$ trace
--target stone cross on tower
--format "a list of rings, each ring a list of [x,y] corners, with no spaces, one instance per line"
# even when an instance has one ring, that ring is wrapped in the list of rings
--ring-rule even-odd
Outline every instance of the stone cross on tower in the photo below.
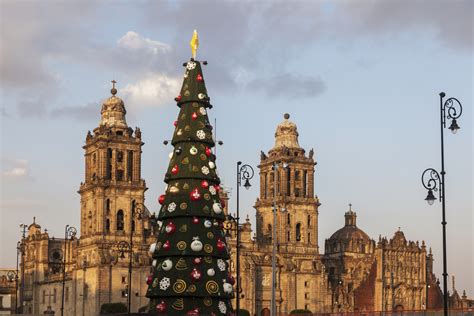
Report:
[[[118,83],[114,80],[111,81],[113,85],[111,91],[112,95],[113,95],[115,96],[117,92],[117,90],[115,86],[116,83]]]

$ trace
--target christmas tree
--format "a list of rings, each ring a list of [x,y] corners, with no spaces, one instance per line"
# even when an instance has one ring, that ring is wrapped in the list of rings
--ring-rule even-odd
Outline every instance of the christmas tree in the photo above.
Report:
[[[149,247],[153,257],[153,273],[146,279],[149,286],[146,296],[150,299],[149,311],[153,314],[178,315],[231,315],[232,311],[230,300],[233,296],[234,279],[229,273],[229,254],[223,230],[224,213],[219,199],[220,181],[216,172],[215,156],[211,149],[215,145],[212,135],[212,127],[209,122],[207,110],[212,108],[205,85],[200,62],[194,59],[197,46],[197,35],[195,31],[191,43],[193,58],[185,64],[184,80],[179,96],[175,99],[180,109],[171,143],[174,149],[170,156],[170,162],[164,180],[167,185],[166,193],[160,196],[159,201],[162,206],[157,219],[163,223],[158,234],[157,242]]]

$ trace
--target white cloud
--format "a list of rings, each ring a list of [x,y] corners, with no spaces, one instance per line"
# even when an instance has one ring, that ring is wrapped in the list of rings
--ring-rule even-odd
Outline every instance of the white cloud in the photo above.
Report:
[[[25,177],[29,175],[29,163],[27,160],[23,159],[8,159],[4,158],[2,162],[3,162],[3,166],[6,170],[2,170],[2,176],[16,178],[21,178]]]
[[[181,79],[175,77],[171,77],[164,74],[151,74],[139,81],[133,84],[129,84],[120,90],[121,92],[127,100],[127,104],[134,106],[159,106],[173,102],[174,97],[179,94]]]
[[[168,45],[158,41],[149,39],[142,36],[135,32],[129,31],[117,41],[119,47],[134,51],[144,51],[156,55],[163,53],[169,52],[172,48]]]

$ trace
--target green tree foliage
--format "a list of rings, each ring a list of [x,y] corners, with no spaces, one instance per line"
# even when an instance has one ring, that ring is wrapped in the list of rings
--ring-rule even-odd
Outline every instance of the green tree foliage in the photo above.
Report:
[[[230,300],[233,296],[233,284],[235,280],[229,273],[229,254],[223,229],[223,222],[225,218],[219,196],[220,181],[216,171],[216,158],[211,149],[215,146],[212,134],[212,130],[207,113],[211,106],[204,81],[200,62],[192,59],[185,64],[186,69],[180,95],[175,99],[180,110],[175,124],[175,129],[171,143],[173,147],[168,168],[164,180],[167,185],[166,193],[158,199],[162,205],[158,218],[162,223],[156,243],[151,246],[153,261],[153,272],[147,280],[149,287],[146,296],[150,298],[149,312],[170,315],[194,315],[203,314],[228,315],[232,310]]]

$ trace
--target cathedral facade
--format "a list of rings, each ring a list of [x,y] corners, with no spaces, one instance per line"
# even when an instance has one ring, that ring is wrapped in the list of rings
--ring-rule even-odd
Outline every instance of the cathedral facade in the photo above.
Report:
[[[313,149],[307,152],[299,144],[297,127],[286,114],[284,121],[277,126],[274,146],[266,153],[262,152],[259,166],[260,192],[254,206],[256,211],[256,229],[253,230],[249,219],[240,225],[240,288],[235,292],[240,298],[240,308],[248,310],[251,315],[270,315],[272,288],[272,263],[273,239],[276,234],[276,305],[278,313],[287,314],[296,309],[304,309],[314,312],[338,313],[344,312],[422,310],[442,308],[442,293],[433,270],[433,256],[426,244],[407,240],[402,231],[396,231],[392,238],[379,237],[377,243],[357,226],[357,215],[351,206],[344,216],[344,225],[325,241],[324,250],[319,248],[319,200],[314,191],[316,161]],[[24,270],[21,295],[13,301],[23,304],[24,313],[41,314],[54,311],[58,315],[64,305],[64,315],[99,315],[103,304],[130,301],[131,311],[136,312],[147,306],[145,277],[150,273],[151,259],[147,248],[155,241],[155,221],[144,205],[144,194],[147,188],[141,174],[142,135],[139,128],[131,129],[127,123],[124,102],[116,96],[117,91],[113,87],[112,96],[103,102],[99,126],[87,134],[84,146],[85,171],[84,180],[80,185],[80,233],[72,238],[54,238],[34,220],[28,227],[26,236],[21,242],[22,255],[20,269]],[[236,230],[229,232],[228,244],[231,251],[231,267],[235,276],[236,246]],[[470,302],[464,292],[461,297],[453,287],[452,307],[463,306]],[[0,285],[0,290],[11,291],[11,284],[4,276],[3,280],[10,288]],[[228,197],[221,191],[227,214]],[[133,270],[131,279],[127,276],[130,264]],[[274,222],[274,205],[276,205],[276,222]],[[64,287],[64,303],[62,297]]]
[[[24,261],[24,295],[19,298],[23,303],[25,313],[41,314],[46,311],[59,313],[64,305],[64,315],[98,315],[103,304],[120,302],[127,304],[130,298],[131,311],[137,311],[149,303],[145,295],[147,287],[144,281],[149,272],[151,264],[147,246],[153,242],[153,227],[149,212],[144,205],[145,182],[141,177],[141,149],[143,144],[139,127],[134,130],[127,125],[124,102],[116,96],[117,90],[113,88],[111,97],[102,104],[100,125],[87,135],[84,148],[85,168],[85,176],[78,192],[81,196],[80,207],[80,235],[63,238],[54,238],[35,221],[28,227],[27,236],[22,242],[25,247]],[[64,288],[64,303],[62,302],[63,284],[63,268],[65,269]],[[129,264],[133,272],[130,280],[128,274]]]
[[[254,207],[256,211],[256,228],[254,234],[248,218],[240,227],[241,244],[240,249],[240,307],[249,311],[251,315],[269,315],[271,306],[273,232],[276,228],[276,307],[278,313],[287,314],[296,309],[304,309],[313,312],[336,312],[424,310],[428,308],[440,308],[442,300],[441,291],[432,270],[432,254],[427,252],[425,243],[408,241],[400,230],[390,239],[380,237],[377,243],[358,227],[356,222],[357,214],[350,208],[345,214],[345,225],[326,240],[323,254],[318,246],[318,217],[320,204],[314,189],[316,163],[313,148],[308,153],[299,145],[297,126],[289,120],[289,115],[285,114],[284,121],[277,126],[274,146],[267,153],[261,152],[260,169],[260,193]],[[236,233],[230,237],[233,264],[236,259]],[[273,206],[276,202],[276,226],[273,222]]]

